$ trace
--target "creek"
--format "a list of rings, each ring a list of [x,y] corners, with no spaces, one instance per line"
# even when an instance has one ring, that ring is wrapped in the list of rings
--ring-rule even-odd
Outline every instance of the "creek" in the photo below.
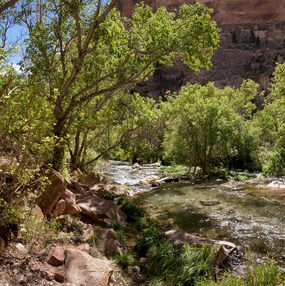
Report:
[[[189,233],[218,240],[227,240],[239,245],[244,249],[248,249],[262,255],[267,255],[277,260],[281,265],[285,266],[285,190],[270,190],[263,186],[258,185],[257,181],[254,181],[249,184],[230,185],[223,182],[214,181],[195,185],[188,182],[184,182],[164,184],[157,188],[139,195],[135,200],[142,205],[149,215],[154,218],[166,229],[179,228]],[[158,174],[159,168],[157,167],[147,166],[140,169],[133,169],[131,165],[116,162],[111,165],[106,173],[118,182],[129,185],[135,192],[143,188],[136,183],[149,175]]]

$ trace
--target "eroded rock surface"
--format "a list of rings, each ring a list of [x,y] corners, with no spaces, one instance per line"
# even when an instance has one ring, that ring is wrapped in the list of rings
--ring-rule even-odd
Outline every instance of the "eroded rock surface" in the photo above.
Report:
[[[259,83],[263,89],[269,88],[269,80],[275,68],[275,62],[284,62],[285,58],[284,42],[285,24],[285,2],[282,0],[251,0],[247,1],[239,0],[200,0],[200,2],[214,9],[213,17],[217,22],[220,29],[220,46],[213,57],[212,62],[214,67],[209,71],[202,70],[198,76],[193,74],[182,62],[181,60],[177,59],[173,67],[167,68],[161,66],[157,66],[155,73],[149,80],[138,85],[135,89],[143,95],[152,97],[157,99],[161,96],[164,97],[166,92],[176,92],[187,82],[194,83],[198,82],[204,84],[210,81],[214,82],[219,87],[223,87],[227,85],[239,87],[243,79],[249,78]],[[162,6],[166,6],[168,10],[173,11],[183,4],[193,4],[198,1],[190,0],[147,0],[142,1],[156,9]],[[119,9],[124,16],[130,17],[137,1],[133,0],[120,0],[118,6]]]
[[[109,282],[112,271],[108,265],[107,261],[99,259],[94,258],[87,253],[77,250],[72,250],[70,249],[66,251],[66,281],[73,285],[100,286],[107,286]]]

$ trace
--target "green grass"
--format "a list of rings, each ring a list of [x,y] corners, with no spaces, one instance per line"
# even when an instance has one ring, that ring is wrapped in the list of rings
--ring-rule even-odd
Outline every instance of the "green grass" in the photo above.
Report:
[[[194,247],[186,245],[181,249],[177,248],[171,244],[166,243],[160,246],[155,246],[150,248],[147,254],[147,266],[149,274],[153,277],[150,282],[153,286],[155,281],[161,285],[170,286],[181,286],[194,285],[202,278],[209,278],[211,275],[211,267],[212,255],[210,246],[206,245],[199,247]]]
[[[134,254],[128,253],[124,253],[126,254],[118,255],[116,256],[115,259],[118,265],[123,269],[125,269],[129,266],[131,266],[135,264],[135,259],[133,255]]]

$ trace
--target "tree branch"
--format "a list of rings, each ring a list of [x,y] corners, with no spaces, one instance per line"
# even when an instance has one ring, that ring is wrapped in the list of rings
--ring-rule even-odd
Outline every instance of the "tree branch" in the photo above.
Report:
[[[0,5],[0,14],[4,12],[6,10],[14,5],[18,0],[9,0],[9,1],[5,3]]]

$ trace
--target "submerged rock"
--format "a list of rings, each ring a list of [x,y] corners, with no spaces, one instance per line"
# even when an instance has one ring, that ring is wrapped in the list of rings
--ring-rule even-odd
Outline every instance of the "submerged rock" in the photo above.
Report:
[[[206,206],[212,206],[220,204],[221,202],[217,200],[201,200],[200,203],[201,205]]]

